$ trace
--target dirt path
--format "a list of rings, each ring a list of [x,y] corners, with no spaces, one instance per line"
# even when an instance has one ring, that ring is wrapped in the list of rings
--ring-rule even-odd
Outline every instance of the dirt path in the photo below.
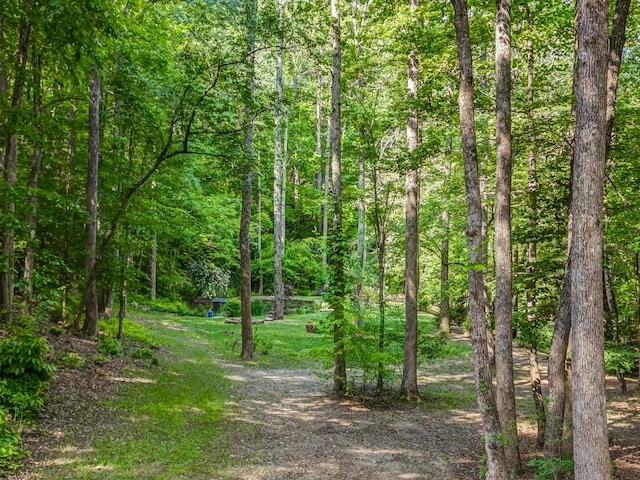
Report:
[[[420,403],[338,400],[331,397],[331,382],[307,370],[272,370],[252,367],[238,363],[220,363],[233,383],[233,394],[227,401],[228,437],[232,459],[231,466],[207,478],[213,480],[347,480],[351,479],[380,480],[468,480],[477,479],[484,451],[477,408],[473,394],[471,358],[456,358],[434,363],[421,369],[420,385],[425,388],[425,397]],[[34,456],[11,480],[31,480],[35,478],[54,478],[46,475],[31,476],[34,471],[58,460],[61,439],[72,437],[79,452],[89,447],[95,437],[112,428],[109,411],[99,400],[117,394],[117,386],[113,381],[124,365],[120,360],[101,367],[60,370],[40,425],[26,436],[27,444]],[[611,453],[616,467],[615,480],[640,479],[640,395],[635,382],[630,382],[631,393],[623,395],[615,394],[615,379],[608,383]],[[519,429],[524,463],[536,453],[533,448],[535,431],[527,420],[527,410],[519,408]],[[529,400],[526,352],[516,348],[517,390],[520,405]],[[94,342],[69,337],[75,350],[89,356],[95,348]],[[533,479],[533,471],[527,470],[521,479]],[[82,410],[82,405],[89,405],[89,411]],[[469,341],[461,336],[454,341]]]
[[[371,405],[354,401],[337,401],[326,394],[332,389],[328,382],[307,371],[277,370],[268,371],[226,364],[229,376],[240,384],[236,398],[232,399],[233,421],[255,426],[255,435],[251,438],[232,439],[232,454],[241,464],[227,473],[236,480],[301,479],[311,480],[322,479],[419,479],[456,480],[477,478],[482,450],[476,415],[471,411],[448,412],[427,409],[424,405]]]

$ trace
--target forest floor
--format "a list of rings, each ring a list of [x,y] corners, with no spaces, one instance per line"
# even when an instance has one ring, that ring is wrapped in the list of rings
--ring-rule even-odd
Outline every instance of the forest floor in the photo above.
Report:
[[[265,369],[240,363],[219,361],[232,385],[226,408],[224,434],[229,445],[230,459],[221,470],[206,472],[196,478],[216,480],[259,480],[382,479],[468,480],[479,478],[483,452],[479,416],[469,385],[473,382],[469,357],[432,363],[423,369],[420,380],[425,392],[420,402],[399,402],[391,400],[339,399],[331,397],[331,381],[304,369]],[[60,369],[39,423],[26,433],[26,444],[32,455],[21,470],[8,478],[12,480],[55,479],[64,477],[47,474],[47,467],[67,461],[70,452],[81,454],[89,450],[96,439],[113,431],[113,413],[101,400],[117,395],[123,383],[114,380],[124,376],[125,360],[116,359],[105,365],[95,365],[82,369]],[[628,480],[640,478],[640,397],[635,382],[629,385],[631,394],[615,394],[616,383],[614,378],[608,386],[611,453],[616,467],[615,479]],[[519,423],[524,463],[535,456],[535,430],[525,406]],[[516,349],[518,407],[529,403],[526,352]],[[90,356],[96,345],[92,341],[63,335],[57,342],[74,342],[73,349]],[[97,471],[90,477],[70,475],[63,478],[124,478]],[[145,478],[191,478],[180,475],[161,475],[150,473]],[[527,467],[521,479],[533,479],[533,470]],[[73,443],[60,448],[60,441],[73,437]],[[468,342],[464,335],[454,335],[453,341]]]

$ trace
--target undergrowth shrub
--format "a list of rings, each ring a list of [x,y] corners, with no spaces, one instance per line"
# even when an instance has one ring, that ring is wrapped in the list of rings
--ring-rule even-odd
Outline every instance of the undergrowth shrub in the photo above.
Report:
[[[44,389],[54,375],[55,367],[47,362],[46,357],[49,347],[44,338],[27,331],[22,331],[15,334],[9,335],[0,340],[0,476],[4,472],[16,469],[20,466],[20,459],[25,455],[25,451],[20,447],[20,420],[31,415],[44,404]]]
[[[121,342],[117,339],[113,337],[107,335],[99,336],[98,343],[98,352],[103,355],[114,356],[118,357],[123,355],[124,351]]]
[[[551,459],[543,458],[536,458],[529,461],[528,465],[537,469],[533,480],[551,480],[556,477],[557,474],[565,474],[573,471],[574,464],[572,459],[565,459],[555,458]]]
[[[18,427],[12,419],[7,410],[0,408],[0,476],[5,472],[17,469],[20,465],[20,459],[24,456],[25,452],[20,446],[20,436]]]
[[[44,402],[44,390],[47,384],[54,376],[55,367],[47,362],[46,355],[49,349],[46,339],[32,333],[22,332],[16,335],[6,337],[0,341],[0,408],[4,408],[17,417],[27,416],[42,406]]]
[[[241,303],[239,298],[229,298],[223,307],[223,311],[226,316],[231,317],[239,317],[241,314]]]

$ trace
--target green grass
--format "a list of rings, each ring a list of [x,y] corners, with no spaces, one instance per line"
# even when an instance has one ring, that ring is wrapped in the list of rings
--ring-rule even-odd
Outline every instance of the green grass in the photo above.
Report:
[[[88,435],[86,430],[71,428],[59,451],[55,452],[56,460],[33,478],[55,479],[62,478],[87,479],[200,479],[223,478],[220,473],[233,463],[228,448],[229,438],[251,438],[253,426],[234,423],[233,432],[224,417],[234,413],[225,402],[233,395],[234,386],[217,363],[220,359],[239,362],[241,335],[241,325],[225,323],[222,317],[215,318],[172,315],[160,312],[132,310],[132,320],[125,320],[122,345],[128,367],[119,380],[123,382],[117,396],[101,403],[108,416],[94,419],[95,410],[86,406],[86,422],[95,438],[90,448],[84,451],[74,449],[78,435]],[[289,315],[283,320],[254,325],[254,336],[257,353],[249,365],[264,368],[300,368],[321,369],[322,361],[309,353],[331,343],[320,334],[307,333],[306,323],[322,324],[327,312]],[[447,359],[437,359],[424,366],[429,379],[424,392],[425,408],[463,408],[474,404],[473,385],[469,381],[471,349],[464,342],[448,342],[444,352]],[[104,338],[114,338],[118,322],[112,320],[100,323]],[[421,316],[421,330],[432,333],[436,330],[432,316]],[[397,333],[404,328],[401,320],[394,318],[387,322],[388,331]]]
[[[86,431],[70,427],[69,438],[64,440],[60,449],[56,454],[58,461],[37,474],[36,478],[56,479],[61,478],[88,479],[209,479],[229,462],[224,419],[226,399],[230,396],[231,384],[215,361],[210,345],[177,328],[166,328],[166,315],[155,314],[139,322],[126,322],[125,327],[125,344],[134,342],[127,336],[131,333],[139,345],[143,339],[147,345],[163,345],[158,354],[159,366],[140,367],[140,363],[131,363],[120,380],[122,384],[117,396],[102,403],[108,414],[107,418],[84,418],[96,439],[88,451],[79,451],[73,447],[79,435],[87,435]],[[112,327],[109,321],[105,326],[108,332]],[[93,411],[85,405],[88,417]]]

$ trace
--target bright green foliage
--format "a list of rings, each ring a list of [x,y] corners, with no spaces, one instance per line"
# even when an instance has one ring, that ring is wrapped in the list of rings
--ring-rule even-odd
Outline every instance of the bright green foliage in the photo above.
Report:
[[[619,372],[627,374],[632,372],[637,366],[637,362],[640,355],[636,348],[617,344],[613,342],[605,342],[605,368],[607,373],[612,374]]]
[[[25,452],[20,446],[20,437],[17,426],[11,419],[7,410],[0,408],[0,476],[5,472],[19,468],[20,464],[19,460],[24,456]]]
[[[32,333],[25,332],[6,337],[0,341],[0,407],[19,417],[31,414],[44,404],[44,389],[54,375],[55,367],[47,362],[46,355],[49,349],[46,339]]]
[[[98,342],[98,352],[103,355],[114,356],[118,357],[124,354],[122,343],[116,338],[108,335],[104,335],[99,337]]]
[[[78,353],[74,352],[66,352],[57,358],[55,363],[58,368],[81,368],[85,366],[86,362]]]
[[[558,474],[566,474],[573,471],[573,460],[569,459],[564,459],[554,458],[550,459],[542,458],[537,458],[529,461],[528,465],[537,469],[534,478],[536,480],[551,480],[557,477]]]

